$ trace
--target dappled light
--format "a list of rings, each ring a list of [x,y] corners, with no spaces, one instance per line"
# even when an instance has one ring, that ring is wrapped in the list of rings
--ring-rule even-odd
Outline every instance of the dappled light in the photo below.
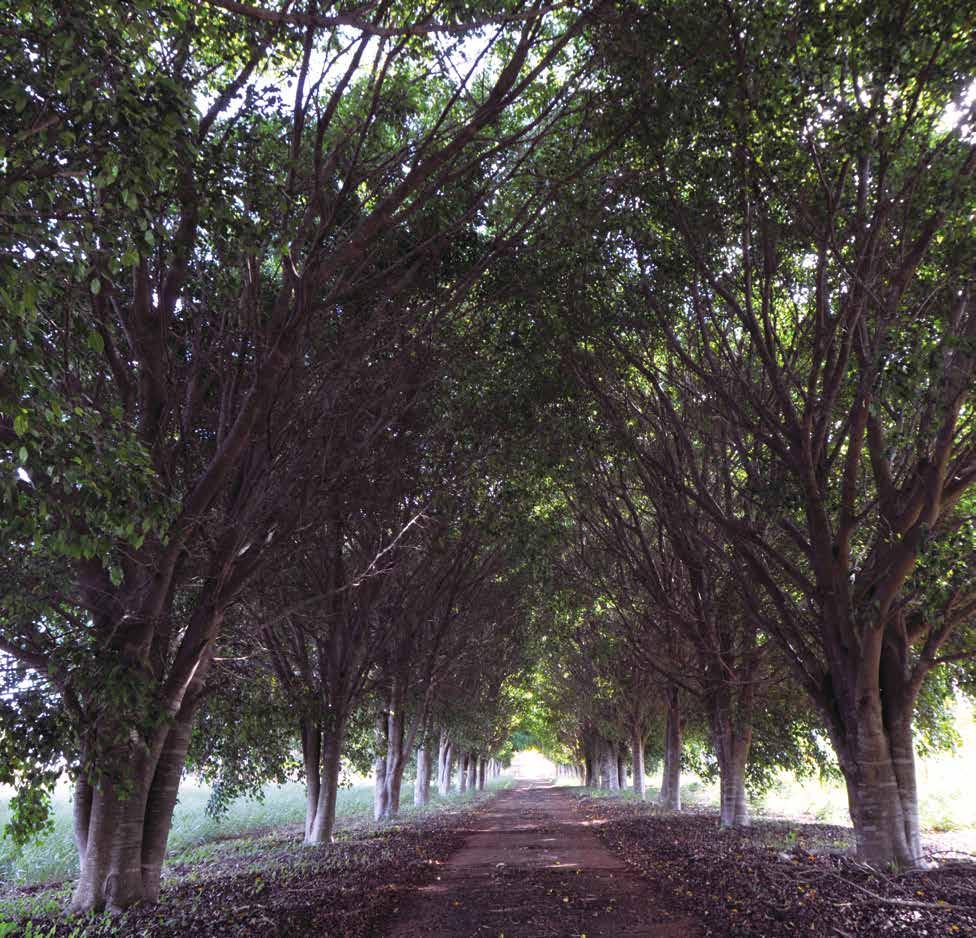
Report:
[[[976,52],[971,5],[948,1],[799,0],[400,0],[0,0],[0,938],[383,936],[757,938],[976,935],[976,312]]]

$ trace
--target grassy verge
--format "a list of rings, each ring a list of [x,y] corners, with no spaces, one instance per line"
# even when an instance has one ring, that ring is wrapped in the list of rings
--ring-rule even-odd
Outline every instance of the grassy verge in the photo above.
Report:
[[[305,787],[298,783],[266,787],[263,799],[239,799],[232,803],[227,813],[218,819],[210,817],[205,810],[210,790],[191,781],[181,788],[179,804],[175,810],[167,857],[176,857],[195,847],[249,833],[282,831],[303,824],[305,810]],[[66,787],[57,791],[54,803],[54,826],[50,832],[21,848],[6,837],[0,837],[0,893],[11,888],[43,884],[74,878],[77,873],[77,857],[73,841],[70,790]],[[370,818],[372,810],[372,786],[362,783],[339,791],[337,802],[337,816],[340,821]],[[414,807],[412,785],[404,783],[402,811],[405,816],[439,806],[461,803],[465,796],[454,794],[443,800],[432,793],[432,802],[428,809]],[[7,804],[5,800],[0,803],[0,830],[6,824]]]
[[[70,895],[70,882],[10,889],[0,901],[0,938],[103,938],[110,935],[136,935],[153,938],[188,935],[281,936],[310,934],[360,936],[375,935],[378,922],[393,910],[406,892],[436,877],[439,864],[464,840],[471,810],[478,802],[511,783],[505,777],[494,781],[485,793],[454,794],[418,809],[408,800],[398,820],[381,824],[371,822],[371,790],[365,785],[343,792],[341,815],[334,844],[310,847],[301,844],[302,812],[294,813],[301,803],[290,790],[270,792],[263,805],[238,805],[231,822],[220,825],[215,836],[204,821],[181,826],[181,847],[169,846],[162,901],[156,906],[134,909],[122,916],[67,916],[63,913]],[[192,819],[192,806],[205,804],[205,796],[183,799],[182,810]]]

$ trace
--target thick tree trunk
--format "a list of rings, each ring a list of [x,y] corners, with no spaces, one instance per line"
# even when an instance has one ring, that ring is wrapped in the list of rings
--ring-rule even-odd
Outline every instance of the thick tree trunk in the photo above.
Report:
[[[617,766],[618,788],[622,790],[626,788],[627,783],[626,776],[626,763],[622,745],[618,745],[616,748],[617,755],[616,756]]]
[[[431,773],[431,762],[426,747],[421,745],[416,752],[416,774],[414,794],[414,804],[423,807],[429,803],[429,789]]]
[[[680,779],[682,747],[683,749],[679,699],[677,689],[672,687],[665,693],[666,717],[664,748],[664,763],[661,789],[659,795],[658,802],[666,811],[681,811]]]
[[[485,789],[487,765],[487,760],[482,756],[477,756],[477,788],[479,792]]]
[[[469,769],[472,759],[471,753],[464,753],[459,761],[459,770],[458,785],[460,793],[465,793],[468,787],[468,781]]]
[[[918,867],[923,861],[919,832],[918,801],[913,740],[910,719],[890,723],[886,726],[878,719],[864,719],[854,745],[838,748],[839,761],[846,780],[851,817],[855,832],[858,859],[875,867],[904,869]]]
[[[317,789],[317,798],[311,823],[304,842],[310,844],[331,843],[333,835],[336,813],[336,807],[341,759],[342,732],[325,735],[321,749],[321,759]]]
[[[454,764],[454,745],[448,740],[444,754],[443,769],[438,787],[440,796],[446,796],[451,792]]]
[[[583,769],[585,787],[593,787],[598,783],[597,772],[597,760],[592,746],[588,746],[585,751]]]
[[[192,732],[192,724],[196,709],[195,705],[188,707],[178,715],[168,732],[158,759],[153,780],[149,790],[145,814],[145,827],[142,844],[142,874],[143,886],[142,901],[155,903],[159,900],[161,885],[161,873],[174,811],[178,800],[178,792]]]
[[[473,791],[476,787],[477,781],[477,759],[476,755],[472,753],[469,756],[467,771],[467,787]]]
[[[619,790],[619,778],[617,760],[614,748],[611,744],[604,742],[602,746],[602,787],[606,789],[614,791]]]
[[[644,761],[644,733],[640,727],[635,726],[632,731],[632,752],[633,774],[633,789],[638,798],[644,799],[646,792]]]
[[[713,733],[719,767],[721,800],[720,813],[720,827],[725,828],[748,826],[750,821],[745,789],[745,772],[751,741],[751,727],[737,732],[731,724],[719,717],[717,731]]]

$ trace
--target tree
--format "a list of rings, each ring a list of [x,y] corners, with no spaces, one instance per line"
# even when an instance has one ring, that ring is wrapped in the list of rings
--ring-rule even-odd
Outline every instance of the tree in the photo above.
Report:
[[[505,13],[477,64],[459,78],[439,73],[429,37],[413,35],[413,10],[376,10],[350,34],[337,27],[346,14],[267,16],[259,8],[174,3],[146,5],[14,5],[19,34],[4,34],[5,94],[17,100],[4,132],[5,167],[0,212],[13,244],[2,285],[15,316],[3,318],[3,345],[18,356],[2,380],[3,551],[29,554],[35,575],[4,588],[2,650],[55,686],[71,731],[62,751],[75,773],[81,874],[73,901],[76,909],[121,908],[158,897],[160,868],[191,729],[228,609],[287,540],[306,500],[309,464],[336,415],[333,407],[369,360],[372,315],[394,318],[410,336],[412,307],[398,303],[417,276],[435,264],[541,131],[531,113],[500,126],[504,116],[566,48],[580,22],[556,23],[532,6]],[[435,202],[441,213],[434,231],[412,224]],[[562,98],[555,87],[540,107]],[[290,101],[278,96],[283,77]],[[468,268],[473,279],[485,256]]]
[[[802,8],[787,4],[724,6],[706,31],[699,10],[673,11],[674,58],[638,86],[619,70],[643,116],[633,127],[628,170],[620,173],[619,199],[640,203],[646,222],[624,238],[632,263],[620,323],[646,350],[629,358],[638,377],[627,385],[630,405],[682,454],[679,464],[654,467],[711,518],[746,573],[750,611],[776,640],[827,729],[847,784],[860,857],[871,864],[913,866],[920,862],[912,719],[917,699],[934,670],[970,655],[973,601],[971,517],[976,461],[972,404],[976,320],[971,303],[973,230],[970,217],[976,149],[962,129],[972,117],[949,106],[965,97],[974,55],[956,10],[935,4],[880,8],[860,3],[834,5],[813,20]],[[718,497],[705,454],[719,438],[726,450],[732,502]],[[652,13],[629,23],[620,44],[655,41],[664,22]]]

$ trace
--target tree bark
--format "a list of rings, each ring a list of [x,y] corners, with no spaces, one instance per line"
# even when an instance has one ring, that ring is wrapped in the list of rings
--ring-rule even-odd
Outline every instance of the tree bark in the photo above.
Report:
[[[377,754],[374,759],[374,820],[380,820],[389,816],[389,791],[387,775],[388,769],[388,761],[387,714],[384,713],[377,717],[376,724],[374,728],[374,737]]]
[[[681,811],[680,774],[681,770],[682,738],[680,707],[677,688],[670,688],[665,692],[666,716],[663,777],[658,802],[666,811]]]
[[[447,795],[451,792],[452,783],[454,756],[454,746],[448,739],[444,754],[443,768],[439,784],[439,793],[442,797]]]
[[[310,835],[317,808],[319,797],[321,762],[321,725],[316,721],[307,719],[301,721],[300,728],[306,784],[306,811],[304,837],[306,843],[310,843]]]
[[[431,772],[431,762],[426,747],[421,745],[416,752],[416,775],[414,795],[414,803],[418,806],[426,806],[429,802],[429,791]]]
[[[745,770],[751,743],[751,727],[738,731],[730,722],[720,723],[715,740],[715,748],[719,765],[721,800],[720,817],[720,827],[725,828],[748,826],[750,821],[745,789]]]
[[[459,761],[459,771],[458,784],[460,793],[465,793],[468,787],[468,780],[469,768],[471,764],[472,756],[470,753],[464,753]]]
[[[633,789],[638,798],[643,800],[646,793],[646,788],[644,762],[644,734],[642,728],[635,725],[632,732]]]
[[[477,791],[484,791],[486,780],[487,762],[486,758],[482,756],[477,756]]]
[[[307,844],[319,844],[332,842],[335,822],[338,786],[341,763],[341,747],[343,732],[328,733],[323,742],[319,779],[314,814],[306,839]]]
[[[913,738],[910,717],[886,721],[872,714],[865,714],[860,717],[856,738],[850,742],[834,739],[834,745],[847,786],[849,806],[856,839],[858,859],[875,867],[905,869],[918,867],[923,862],[919,831],[918,801]]]

